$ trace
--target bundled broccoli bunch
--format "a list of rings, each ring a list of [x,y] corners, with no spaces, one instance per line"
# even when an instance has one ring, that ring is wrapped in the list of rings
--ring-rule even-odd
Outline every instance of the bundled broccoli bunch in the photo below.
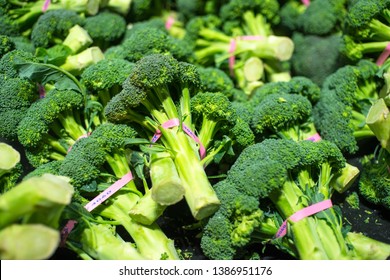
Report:
[[[105,114],[108,121],[118,123],[134,123],[141,127],[141,136],[155,142],[162,143],[163,147],[173,158],[185,191],[185,198],[193,216],[199,220],[214,213],[219,206],[219,201],[207,177],[204,168],[216,158],[230,150],[229,147],[237,145],[246,145],[251,132],[245,123],[238,123],[237,116],[228,98],[222,92],[198,92],[201,85],[196,66],[174,59],[171,55],[153,54],[144,57],[136,62],[129,76],[122,85],[122,91],[112,98],[108,103],[105,109]]]
[[[151,197],[151,190],[147,187],[145,163],[149,160],[138,149],[134,150],[137,134],[135,130],[129,125],[105,123],[96,128],[90,135],[77,141],[63,160],[50,162],[39,167],[29,174],[27,178],[49,173],[68,177],[77,192],[74,203],[68,210],[64,217],[78,223],[71,232],[66,220],[61,223],[70,233],[64,242],[71,249],[84,258],[89,257],[95,259],[178,259],[178,255],[172,241],[162,232],[156,222],[166,207],[155,202]],[[122,225],[131,237],[134,243],[124,242],[119,236],[114,225]],[[176,179],[170,174],[156,174],[160,182],[165,179],[170,180],[165,184],[170,185]],[[158,168],[165,171],[169,165],[160,161],[154,161],[150,168]],[[154,181],[153,186],[160,187],[158,181]],[[112,242],[114,248],[107,247]],[[121,246],[124,246],[119,251],[114,251]]]
[[[290,38],[273,34],[272,24],[277,20],[277,11],[279,6],[277,1],[231,1],[221,7],[219,15],[210,14],[192,18],[186,25],[186,34],[183,39],[193,45],[195,58],[195,62],[204,66],[215,66],[224,70],[233,76],[238,87],[245,90],[249,94],[255,88],[261,86],[265,81],[286,80],[290,79],[289,68],[284,62],[290,59],[294,49],[294,44]]]
[[[390,245],[376,241],[358,233],[350,232],[346,233],[341,214],[337,207],[331,204],[332,195],[335,191],[334,187],[339,178],[344,176],[346,160],[336,145],[328,141],[313,142],[309,141],[296,142],[292,140],[280,139],[268,139],[253,145],[244,150],[228,172],[226,179],[217,183],[214,187],[221,200],[221,207],[207,222],[202,235],[201,246],[206,256],[212,259],[229,259],[242,258],[250,244],[273,244],[282,250],[296,258],[303,259],[386,259],[390,253]],[[306,215],[307,207],[318,208]]]
[[[348,8],[348,12],[346,16],[345,24],[345,28],[343,31],[343,44],[342,51],[353,63],[361,59],[376,59],[378,64],[383,64],[384,60],[380,58],[382,52],[388,49],[388,42],[390,41],[389,28],[390,20],[388,14],[390,6],[390,2],[388,1],[377,0],[369,1],[360,0],[358,1],[353,1]]]
[[[341,68],[327,78],[322,88],[320,98],[313,111],[314,122],[322,138],[334,142],[344,153],[353,154],[357,152],[359,148],[358,144],[364,139],[376,137],[366,122],[366,116],[373,103],[379,98],[378,94],[383,85],[383,81],[377,76],[378,66],[372,62],[366,60],[362,60],[356,65],[348,65]]]

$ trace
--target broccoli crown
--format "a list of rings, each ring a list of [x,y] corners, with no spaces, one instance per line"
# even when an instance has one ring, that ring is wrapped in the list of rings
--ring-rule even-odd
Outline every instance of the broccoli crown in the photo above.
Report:
[[[15,49],[15,44],[11,39],[9,36],[5,35],[0,35],[0,58],[7,53]]]
[[[310,4],[302,14],[300,19],[303,32],[307,34],[321,35],[321,36],[329,34],[337,30],[341,29],[341,23],[344,19],[347,13],[346,4],[347,0],[313,0]]]
[[[220,121],[226,121],[230,123],[234,123],[237,117],[236,113],[231,103],[227,97],[223,94],[219,92],[201,92],[194,96],[191,100],[191,110],[195,118],[199,117],[207,119],[216,123]]]
[[[283,131],[307,121],[311,115],[312,110],[312,106],[309,100],[305,97],[298,94],[285,94],[283,93],[279,94],[271,94],[265,97],[263,101],[254,109],[254,113],[251,124],[255,132],[259,134],[263,134],[270,131],[278,133],[278,132]]]
[[[389,152],[382,148],[380,148],[375,153],[368,155],[364,156],[361,160],[362,165],[362,169],[361,176],[359,182],[359,192],[367,201],[376,205],[386,207],[384,208],[390,209],[390,156]]]
[[[274,0],[268,0],[264,1],[260,0],[250,0],[246,1],[238,0],[232,0],[227,3],[221,7],[220,12],[220,16],[222,21],[224,22],[228,21],[241,20],[242,14],[246,11],[252,11],[262,15],[266,18],[268,22],[275,24],[279,22],[279,9],[280,7],[278,1]]]
[[[20,122],[24,117],[28,108],[24,107],[25,108],[15,109],[11,109],[3,110],[3,108],[0,112],[0,124],[1,122],[0,131],[0,137],[9,140],[13,141],[17,140],[17,130],[16,128]]]
[[[23,107],[29,107],[33,102],[37,100],[39,96],[36,85],[35,85],[26,79],[18,78],[7,78],[7,75],[0,74],[0,106],[1,110],[14,109],[19,109]]]
[[[155,18],[150,18],[146,20],[137,22],[135,22],[128,28],[126,30],[123,40],[125,40],[133,34],[133,32],[147,28],[152,28],[157,29],[164,32],[168,35],[168,31],[165,26],[165,23],[162,18],[157,17]]]
[[[321,90],[319,86],[310,79],[306,77],[302,76],[293,76],[289,81],[271,82],[265,84],[254,91],[251,97],[248,102],[251,107],[255,107],[261,103],[268,95],[273,94],[279,93],[290,94],[297,94],[301,95],[305,97],[314,105],[319,99]]]
[[[0,27],[1,33],[2,35],[11,36],[18,36],[20,32],[18,25],[14,22],[12,18],[7,15],[8,14],[0,10]]]
[[[161,1],[151,0],[133,0],[131,3],[130,10],[128,16],[128,17],[132,19],[133,22],[136,22],[143,21],[150,18],[154,16],[158,16],[162,8],[161,5],[162,5]]]
[[[106,58],[86,68],[81,75],[81,80],[88,89],[92,91],[108,90],[114,87],[120,86],[128,76],[131,71],[133,67],[133,63],[126,60],[117,58],[109,59]]]
[[[361,0],[357,0],[352,3],[349,8],[345,19],[346,25],[346,32],[358,38],[371,40],[375,38],[380,39],[388,40],[390,38],[386,35],[389,23],[387,14],[390,4],[388,1],[379,0],[367,1]]]
[[[92,38],[95,44],[98,42],[101,45],[105,46],[114,44],[120,41],[124,35],[126,30],[126,21],[124,17],[116,13],[108,11],[102,11],[96,15],[85,18],[84,28]]]
[[[127,54],[126,59],[130,61],[135,62],[139,60],[143,57],[152,54],[167,54],[169,53],[179,60],[187,61],[191,55],[191,49],[184,41],[174,38],[169,35],[164,31],[153,27],[147,27],[145,28],[140,28],[133,31],[131,33],[124,41],[122,44],[125,49]]]
[[[126,146],[126,142],[130,139],[134,138],[138,135],[135,129],[130,126],[124,124],[120,124],[104,123],[96,128],[93,132],[90,137],[97,140],[95,141],[109,153],[115,150]]]
[[[5,75],[9,77],[17,77],[19,76],[17,68],[17,64],[19,63],[28,62],[36,62],[38,61],[36,57],[31,53],[21,50],[16,49],[11,51],[4,55],[3,56],[0,60],[0,73]]]
[[[367,60],[361,60],[355,65],[347,65],[339,69],[328,77],[325,81],[323,86],[323,90],[333,90],[335,94],[340,100],[342,102],[349,106],[356,106],[360,102],[377,99],[378,95],[377,90],[380,85],[376,78],[376,74],[380,68],[374,63]]]
[[[236,189],[235,185],[228,181],[223,180],[214,185],[217,194],[221,201],[221,208],[208,220],[206,225],[203,230],[203,234],[201,240],[201,247],[205,255],[211,259],[224,260],[234,259],[240,249],[249,244],[251,240],[251,235],[260,224],[263,218],[263,213],[259,208],[259,201],[253,197],[242,193]]]
[[[300,20],[300,16],[305,12],[306,8],[305,4],[304,6],[300,1],[287,1],[281,6],[280,11],[281,25],[287,28],[291,31],[295,30],[299,30],[302,28]]]
[[[32,104],[29,108],[25,116],[18,126],[18,136],[20,143],[26,147],[35,147],[41,142],[47,139],[48,135],[60,138],[77,140],[76,139],[85,133],[81,119],[76,118],[81,115],[78,111],[82,110],[84,106],[84,97],[78,92],[70,90],[54,90],[47,93],[46,97]],[[62,126],[65,130],[57,128]]]
[[[230,99],[232,98],[234,86],[234,83],[231,78],[227,75],[225,71],[215,67],[203,67],[199,66],[198,71],[200,76],[201,84],[201,88],[203,91],[216,92],[221,92]]]
[[[325,79],[339,68],[345,65],[346,63],[341,54],[340,49],[342,39],[339,33],[324,36],[312,35],[306,35],[296,32],[294,32],[292,36],[295,48],[291,60],[292,71],[295,76],[304,76],[311,79],[312,81],[321,86]],[[327,59],[318,60],[318,57],[327,57]]]
[[[222,23],[221,19],[217,16],[212,14],[208,14],[210,15],[198,16],[194,17],[188,21],[188,22],[185,27],[186,31],[186,34],[184,38],[186,42],[190,44],[196,40],[199,36],[199,32],[203,31],[202,30],[210,28],[211,29],[217,29],[221,27]]]
[[[69,31],[74,25],[78,25],[82,26],[84,24],[84,20],[79,14],[74,11],[66,9],[57,9],[53,10],[50,10],[40,16],[32,28],[31,35],[31,40],[35,47],[41,47],[46,48],[54,44],[54,40],[62,40],[68,35]]]

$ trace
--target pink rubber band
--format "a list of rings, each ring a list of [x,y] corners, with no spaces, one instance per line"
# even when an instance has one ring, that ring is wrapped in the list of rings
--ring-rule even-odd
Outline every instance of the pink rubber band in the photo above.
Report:
[[[304,4],[302,5],[309,6],[310,4],[310,0],[302,0],[300,1]]]
[[[39,84],[38,83],[38,88],[39,98],[41,99],[45,97],[46,96],[46,92],[43,85]]]
[[[332,203],[330,199],[329,199],[311,205],[300,210],[295,213],[283,222],[279,229],[274,238],[280,238],[286,235],[287,233],[287,228],[288,220],[290,220],[294,222],[298,222],[302,219],[322,211],[332,207]]]
[[[311,136],[304,140],[314,141],[312,142],[317,142],[321,140],[321,136],[317,133]]]
[[[84,207],[90,212],[102,203],[119,190],[133,179],[132,173],[128,171],[128,173],[124,175],[124,176],[109,187],[106,189],[92,200]]]
[[[46,12],[51,2],[51,0],[46,0],[43,5],[42,8],[42,12]]]
[[[175,19],[171,14],[167,19],[167,21],[165,23],[165,28],[168,30],[170,30],[173,25],[175,21]]]
[[[243,36],[238,36],[238,37],[234,39],[234,37],[230,42],[229,51],[228,51],[230,55],[229,58],[229,67],[231,76],[235,76],[234,75],[235,55],[234,54],[235,51],[237,46],[237,40],[244,40],[249,41],[262,40],[263,38],[263,36],[253,35],[247,35]]]
[[[189,136],[196,142],[199,144],[199,151],[201,159],[203,159],[204,158],[206,154],[206,150],[204,146],[199,139],[191,129],[183,123],[182,127],[185,133]],[[169,120],[161,125],[164,128],[170,128],[174,127],[179,126],[180,122],[179,119],[175,118],[170,120]],[[158,129],[155,134],[153,136],[151,140],[152,144],[153,143],[157,142],[160,137],[162,136],[162,132]]]
[[[379,66],[384,65],[382,64],[386,61],[390,54],[390,44],[389,42],[383,51],[378,58],[376,62],[377,65]]]
[[[88,134],[84,134],[77,138],[75,142],[76,142],[81,139],[84,138],[88,137],[91,133],[91,132],[86,133]],[[71,152],[72,146],[70,146],[67,151],[69,154],[70,150]]]
[[[67,239],[69,234],[73,229],[77,221],[73,220],[68,220],[68,221],[61,231],[60,233],[61,239],[61,241],[60,246],[63,247],[65,246],[66,239]]]

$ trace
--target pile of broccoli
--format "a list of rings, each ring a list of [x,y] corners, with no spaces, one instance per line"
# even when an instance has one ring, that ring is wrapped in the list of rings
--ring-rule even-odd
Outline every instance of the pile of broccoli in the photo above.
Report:
[[[389,19],[390,0],[286,0],[193,0],[104,0],[64,0],[48,1],[0,0],[0,215],[0,259],[51,259],[64,249],[72,252],[75,258],[89,260],[176,260],[200,257],[214,260],[265,259],[270,247],[291,259],[349,260],[387,259],[390,255],[390,240],[376,240],[368,233],[357,232],[355,225],[348,222],[341,203],[343,195],[353,192],[348,201],[360,201],[354,206],[366,205],[385,215],[389,209],[390,98]],[[44,238],[45,244],[28,249],[29,243],[40,244]]]

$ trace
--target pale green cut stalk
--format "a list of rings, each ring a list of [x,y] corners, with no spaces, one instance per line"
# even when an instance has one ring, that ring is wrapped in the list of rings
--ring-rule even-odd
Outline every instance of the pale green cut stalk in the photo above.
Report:
[[[20,153],[14,148],[10,145],[6,143],[0,143],[0,177],[6,173],[7,173],[13,169],[19,163],[21,159],[20,157]]]

